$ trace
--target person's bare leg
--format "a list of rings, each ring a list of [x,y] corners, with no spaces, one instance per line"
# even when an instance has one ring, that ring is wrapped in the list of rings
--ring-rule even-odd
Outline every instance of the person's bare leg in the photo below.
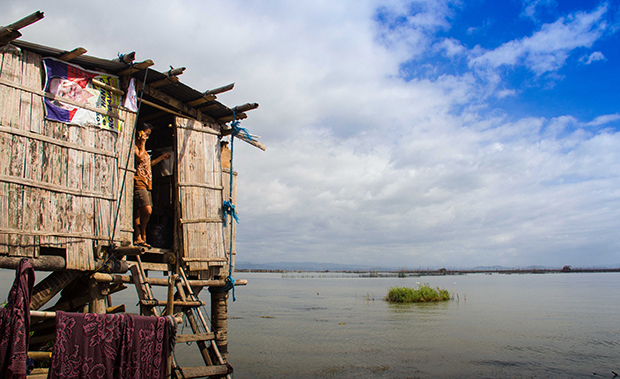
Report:
[[[142,207],[139,209],[140,215],[139,224],[140,231],[140,235],[142,242],[146,242],[146,227],[151,215],[152,211],[152,206],[148,205],[149,206]]]
[[[135,211],[134,214],[133,227],[134,225],[134,245],[136,245],[140,243],[142,243],[145,241],[141,238],[140,217],[139,211]]]

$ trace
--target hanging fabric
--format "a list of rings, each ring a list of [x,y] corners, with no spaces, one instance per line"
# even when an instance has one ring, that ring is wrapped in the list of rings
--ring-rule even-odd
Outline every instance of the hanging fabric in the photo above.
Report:
[[[34,270],[28,259],[23,258],[19,263],[14,282],[9,294],[5,307],[0,310],[0,329],[2,332],[0,335],[0,378],[9,379],[25,379],[27,374],[26,370],[27,350],[29,345],[30,331],[30,302],[35,279]]]

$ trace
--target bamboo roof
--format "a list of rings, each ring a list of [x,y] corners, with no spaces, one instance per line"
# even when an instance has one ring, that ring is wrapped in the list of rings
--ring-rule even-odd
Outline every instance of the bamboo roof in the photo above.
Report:
[[[159,109],[201,121],[210,121],[222,124],[231,121],[234,111],[236,119],[243,119],[248,116],[243,112],[259,107],[257,103],[249,103],[230,108],[216,100],[216,94],[230,90],[234,87],[234,83],[214,89],[203,91],[196,90],[179,81],[178,77],[186,68],[172,69],[167,72],[160,72],[149,67],[154,63],[150,60],[136,63],[132,60],[134,53],[128,54],[125,60],[121,57],[114,59],[106,59],[85,55],[86,49],[78,48],[68,51],[21,40],[12,40],[11,44],[20,48],[34,52],[44,57],[51,57],[64,60],[81,66],[86,69],[99,71],[118,76],[129,75],[135,78],[140,89],[146,73],[147,80],[143,98],[151,104],[159,105]]]

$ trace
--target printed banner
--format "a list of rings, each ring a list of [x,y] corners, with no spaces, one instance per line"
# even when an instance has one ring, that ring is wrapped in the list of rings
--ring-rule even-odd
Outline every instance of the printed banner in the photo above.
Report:
[[[122,122],[117,118],[112,117],[83,108],[76,104],[81,104],[101,109],[103,111],[118,114],[118,109],[121,105],[121,97],[106,89],[94,85],[90,82],[94,79],[115,88],[119,88],[119,81],[118,77],[94,71],[85,70],[79,66],[51,58],[43,59],[46,76],[45,91],[58,97],[70,100],[72,103],[45,98],[46,119],[84,126],[95,126],[115,130],[121,130]]]

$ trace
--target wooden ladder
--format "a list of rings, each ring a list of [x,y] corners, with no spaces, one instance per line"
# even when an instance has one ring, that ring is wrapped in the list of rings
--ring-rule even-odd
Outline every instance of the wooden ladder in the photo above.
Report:
[[[184,314],[192,330],[191,334],[176,335],[176,343],[196,342],[206,366],[181,368],[173,358],[171,364],[173,378],[184,378],[221,377],[225,376],[230,379],[232,367],[225,362],[215,342],[215,335],[210,330],[201,306],[204,304],[193,291],[183,269],[179,268],[180,276],[171,275],[169,288],[167,301],[160,301],[155,298],[140,257],[136,256],[137,263],[130,268],[140,302],[141,314],[159,316],[157,306],[166,306],[165,314],[172,314],[174,307],[181,307],[181,313]],[[175,287],[180,301],[172,300]],[[199,316],[197,318],[194,312]]]

